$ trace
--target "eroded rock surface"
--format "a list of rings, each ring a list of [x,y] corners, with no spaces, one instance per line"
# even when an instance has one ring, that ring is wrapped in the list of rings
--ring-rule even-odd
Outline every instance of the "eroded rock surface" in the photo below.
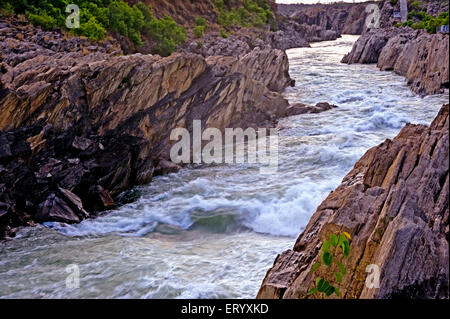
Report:
[[[373,29],[363,34],[354,45],[350,53],[345,56],[342,61],[344,63],[377,63],[378,67],[383,70],[392,70],[398,74],[406,77],[406,80],[412,91],[422,95],[440,93],[444,89],[449,87],[449,38],[448,34],[429,34],[422,30],[414,30],[410,28],[387,28],[383,29]]]
[[[407,124],[397,137],[369,150],[355,165],[353,169],[344,179],[341,185],[327,197],[318,208],[292,250],[288,250],[277,257],[273,266],[268,272],[258,294],[258,298],[305,298],[314,277],[310,269],[319,258],[321,242],[327,239],[331,233],[337,230],[347,231],[352,237],[350,255],[346,262],[347,273],[339,287],[343,298],[449,298],[449,105],[446,104],[430,126]],[[365,285],[367,265],[378,265],[380,272],[380,288],[369,288]]]

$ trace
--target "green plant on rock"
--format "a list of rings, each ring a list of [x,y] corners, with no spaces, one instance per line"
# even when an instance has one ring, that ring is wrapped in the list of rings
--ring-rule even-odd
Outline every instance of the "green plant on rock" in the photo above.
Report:
[[[194,36],[197,38],[202,38],[207,28],[207,22],[205,18],[201,17],[200,17],[195,20],[195,26],[193,30]]]
[[[308,291],[307,295],[321,294],[328,297],[334,294],[341,298],[341,294],[337,286],[342,283],[343,279],[347,272],[344,259],[348,258],[350,254],[350,244],[351,236],[346,232],[338,231],[330,235],[329,239],[322,244],[320,257],[320,261],[316,262],[312,267],[311,272],[315,272],[320,268],[324,268],[324,275],[321,277],[317,276],[314,282],[314,286]],[[341,251],[342,255],[338,252]]]

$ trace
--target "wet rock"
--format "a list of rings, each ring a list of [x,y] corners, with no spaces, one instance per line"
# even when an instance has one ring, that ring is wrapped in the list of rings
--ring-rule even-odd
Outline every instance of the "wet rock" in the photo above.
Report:
[[[83,151],[87,150],[92,144],[93,146],[93,141],[89,139],[77,136],[76,136],[72,144],[72,146],[76,149]]]
[[[160,160],[154,171],[154,176],[163,175],[168,175],[166,174],[174,173],[178,172],[181,168],[180,166],[170,161],[166,160],[162,159],[164,160]]]
[[[316,106],[312,106],[301,103],[297,103],[293,105],[292,105],[287,109],[286,110],[285,116],[290,116],[306,114],[315,114],[324,112],[338,107],[339,106],[334,105],[324,102],[316,104]]]
[[[91,188],[89,192],[90,198],[90,199],[89,203],[92,205],[90,210],[99,211],[115,208],[115,202],[114,200],[109,193],[109,192],[99,185],[97,185],[92,187]]]
[[[343,180],[341,185],[327,197],[317,209],[304,231],[299,237],[293,249],[280,254],[266,276],[258,294],[258,298],[308,298],[307,293],[314,279],[310,269],[319,259],[321,242],[336,230],[347,231],[351,236],[351,253],[346,262],[347,274],[338,288],[344,298],[449,298],[449,105],[446,104],[430,126],[407,124],[395,138],[369,150],[355,165],[353,169]],[[367,265],[376,265],[380,272],[379,288],[371,288],[365,285]]]
[[[36,214],[36,219],[41,222],[48,221],[53,221],[67,223],[78,223],[89,215],[84,210],[82,206],[81,201],[77,196],[72,193],[68,191],[63,189],[59,189],[58,195],[54,193],[50,194],[45,201],[41,203]]]

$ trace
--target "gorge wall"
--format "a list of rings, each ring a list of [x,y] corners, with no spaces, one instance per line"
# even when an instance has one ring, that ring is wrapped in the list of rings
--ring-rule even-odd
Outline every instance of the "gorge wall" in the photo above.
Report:
[[[423,30],[415,30],[409,27],[396,27],[392,26],[395,22],[392,17],[394,10],[400,10],[392,6],[390,1],[382,1],[380,5],[381,11],[381,28],[371,29],[364,33],[357,41],[350,52],[342,59],[342,63],[376,63],[381,70],[392,71],[406,77],[406,81],[413,92],[422,95],[440,93],[445,89],[449,89],[449,35],[441,33],[437,34],[430,34]],[[440,13],[449,7],[431,1],[427,7],[430,13]]]
[[[446,104],[430,126],[407,124],[395,138],[369,150],[355,165],[352,171],[343,179],[342,184],[325,199],[314,214],[303,233],[299,236],[293,249],[284,252],[277,257],[273,266],[268,272],[258,294],[258,298],[312,298],[307,295],[314,279],[311,269],[318,260],[322,242],[337,230],[346,231],[351,235],[351,251],[348,259],[344,259],[347,272],[339,286],[342,298],[449,298],[449,105]],[[367,265],[376,265],[379,269],[379,288],[370,288],[365,284]]]
[[[377,63],[378,67],[383,70],[389,71],[391,70],[398,74],[406,77],[406,81],[413,92],[423,95],[438,93],[449,87],[449,38],[448,34],[429,34],[423,30],[414,30],[410,28],[391,28],[381,29],[373,29],[362,35],[354,45],[350,53],[345,56],[342,61],[344,63]]]
[[[342,34],[349,34],[356,35],[361,34],[366,30],[365,22],[367,15],[365,9],[370,4],[376,4],[379,2],[373,1],[368,1],[361,3],[343,3],[321,4],[278,4],[278,10],[279,14],[300,25],[318,26],[322,30],[329,30],[330,35],[332,30],[338,36]]]

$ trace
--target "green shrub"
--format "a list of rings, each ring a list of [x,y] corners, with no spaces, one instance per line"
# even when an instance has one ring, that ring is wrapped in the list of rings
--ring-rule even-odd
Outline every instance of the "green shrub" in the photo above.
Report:
[[[0,16],[9,16],[14,15],[15,11],[13,6],[9,3],[4,3],[6,4],[0,3]]]
[[[137,6],[130,7],[127,3],[121,0],[117,1],[112,1],[109,7],[108,17],[109,23],[108,27],[118,32],[122,35],[130,38],[134,43],[138,45],[142,43],[140,36],[140,31],[144,25],[144,16]]]
[[[54,18],[50,16],[45,12],[41,12],[37,14],[36,14],[29,12],[26,15],[29,20],[33,25],[40,26],[45,29],[49,30],[54,28],[57,27],[57,20]]]
[[[105,37],[107,32],[103,26],[97,22],[95,17],[91,17],[88,22],[81,24],[80,27],[79,31],[82,35],[86,36],[92,41],[98,41],[104,38]]]
[[[202,17],[198,17],[195,21],[195,25],[198,26],[204,26],[205,28],[207,27],[207,23],[206,19]]]
[[[391,5],[395,6],[398,2],[398,0],[390,0]]]
[[[186,33],[185,29],[177,25],[175,21],[169,16],[166,16],[160,19],[153,19],[146,27],[146,34],[156,42],[155,49],[155,53],[159,54],[163,56],[168,56],[175,50],[176,46],[182,43],[186,40]]]
[[[425,29],[429,33],[436,33],[436,28],[443,25],[449,24],[449,14],[447,10],[447,12],[443,12],[437,17],[430,16],[430,15],[423,11],[416,11],[414,10],[409,13],[407,21],[402,24],[402,26],[408,26],[414,29]],[[416,22],[412,19],[420,20]]]
[[[215,0],[215,7],[219,12],[217,21],[220,26],[227,28],[234,26],[238,26],[246,28],[249,27],[260,27],[269,24],[271,29],[275,31],[278,30],[278,26],[275,17],[266,0],[244,0],[243,5],[237,8],[231,8],[222,0]]]
[[[202,38],[206,29],[206,27],[202,26],[195,26],[193,30],[194,36],[197,38]]]
[[[195,25],[196,25],[193,30],[194,36],[197,38],[202,38],[207,28],[207,22],[205,18],[201,17],[200,17],[195,20]]]
[[[220,33],[221,37],[225,39],[228,38],[228,35],[225,30],[221,29],[220,28]]]

